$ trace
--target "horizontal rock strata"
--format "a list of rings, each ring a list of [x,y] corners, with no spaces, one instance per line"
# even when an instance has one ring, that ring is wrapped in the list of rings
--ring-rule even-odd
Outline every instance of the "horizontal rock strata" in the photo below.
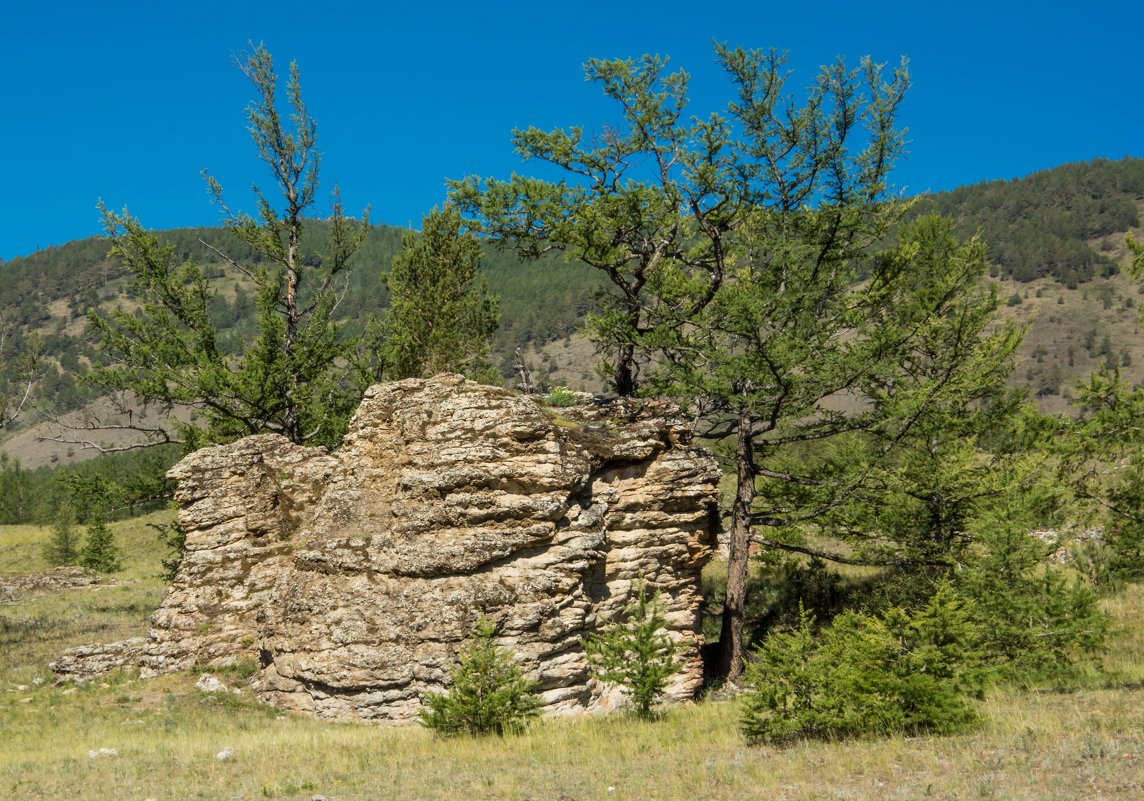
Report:
[[[444,688],[458,651],[481,614],[497,621],[498,644],[512,652],[527,675],[537,680],[547,712],[566,712],[608,708],[620,701],[614,689],[601,687],[590,676],[580,639],[618,617],[642,580],[659,591],[683,664],[668,693],[678,699],[690,697],[701,683],[699,572],[714,540],[717,469],[712,457],[692,445],[676,408],[667,402],[584,398],[574,407],[555,409],[533,398],[447,376],[377,385],[367,392],[342,446],[334,454],[293,445],[281,437],[264,435],[198,451],[173,468],[188,546],[177,577],[153,622],[139,663],[147,674],[256,658],[260,667],[254,689],[265,702],[327,718],[399,723],[415,719],[423,692]]]

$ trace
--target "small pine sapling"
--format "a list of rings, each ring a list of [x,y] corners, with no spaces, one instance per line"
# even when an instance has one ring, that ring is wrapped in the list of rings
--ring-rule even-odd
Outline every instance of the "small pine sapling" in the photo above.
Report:
[[[533,693],[537,682],[528,680],[514,663],[511,653],[495,645],[496,624],[483,616],[475,626],[470,643],[461,651],[458,664],[450,674],[450,687],[447,693],[426,693],[422,699],[424,706],[420,713],[421,724],[445,736],[495,734],[500,736],[521,731],[529,719],[538,714],[540,701]]]
[[[74,511],[70,504],[63,504],[58,511],[52,526],[51,538],[44,548],[44,557],[50,565],[55,566],[76,565],[80,556],[78,537],[75,528],[75,516]]]
[[[948,584],[942,584],[923,608],[910,612],[894,607],[877,616],[848,611],[836,617],[830,626],[817,630],[813,615],[801,608],[798,628],[770,635],[759,647],[744,674],[749,689],[742,697],[740,727],[749,742],[783,746],[802,739],[835,739],[896,734],[951,734],[972,727],[978,715],[968,699],[981,693],[980,655],[976,647],[981,635],[972,621],[971,610]]]
[[[83,567],[99,572],[108,573],[119,571],[122,567],[112,533],[105,522],[103,509],[96,509],[92,514],[90,523],[87,530],[86,541],[79,555],[79,564]]]
[[[583,641],[584,649],[600,680],[622,686],[628,693],[637,716],[643,719],[653,719],[653,707],[665,690],[668,679],[681,668],[675,661],[676,644],[664,630],[667,622],[662,613],[658,592],[649,598],[645,587],[641,586],[635,599],[624,609],[624,620],[614,622]]]

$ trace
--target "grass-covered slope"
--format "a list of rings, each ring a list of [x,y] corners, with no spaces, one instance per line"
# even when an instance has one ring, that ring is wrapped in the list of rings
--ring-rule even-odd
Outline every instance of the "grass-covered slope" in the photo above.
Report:
[[[0,607],[0,798],[63,801],[126,799],[309,799],[317,794],[340,801],[387,799],[615,799],[677,801],[709,799],[1102,799],[1136,801],[1144,791],[1144,587],[1136,586],[1107,603],[1121,631],[1105,661],[1119,680],[1070,693],[993,692],[982,703],[985,725],[963,736],[804,744],[781,750],[746,747],[737,730],[737,704],[722,699],[673,708],[659,722],[641,723],[624,716],[544,720],[519,737],[440,740],[419,727],[396,730],[302,719],[255,703],[249,691],[208,696],[192,688],[198,674],[178,674],[148,681],[120,674],[76,688],[54,685],[45,663],[68,646],[141,635],[165,588],[156,576],[166,552],[146,523],[164,519],[164,514],[113,524],[126,569],[109,585],[24,596],[19,604]],[[0,526],[0,575],[44,570],[41,551],[48,529]],[[228,685],[243,688],[244,669],[219,674]],[[89,756],[101,749],[114,749],[116,755]]]

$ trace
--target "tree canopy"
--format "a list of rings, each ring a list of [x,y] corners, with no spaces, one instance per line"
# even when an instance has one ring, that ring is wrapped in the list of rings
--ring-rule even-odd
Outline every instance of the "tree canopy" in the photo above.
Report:
[[[343,278],[368,229],[368,212],[359,223],[345,218],[335,190],[327,223],[328,243],[324,253],[303,253],[304,214],[317,204],[320,159],[315,122],[302,100],[299,67],[292,63],[286,87],[287,113],[279,109],[278,79],[269,52],[260,44],[238,64],[255,89],[257,98],[246,113],[258,156],[270,169],[280,205],[256,187],[257,215],[232,211],[224,202],[221,184],[207,175],[210,192],[222,210],[225,228],[256,257],[246,262],[209,243],[204,243],[223,263],[254,286],[255,331],[238,352],[229,352],[221,345],[211,306],[220,290],[194,258],[180,259],[172,244],[163,242],[127,212],[117,213],[100,206],[113,255],[128,267],[138,310],[92,310],[89,319],[108,359],[91,374],[97,383],[169,413],[180,407],[193,409],[200,419],[192,422],[171,415],[159,425],[126,424],[148,436],[148,443],[178,440],[190,447],[256,433],[277,432],[297,443],[334,443],[340,437],[370,375],[370,368],[351,369],[362,364],[357,341],[341,336],[335,313],[347,286]]]
[[[470,178],[452,184],[451,195],[480,232],[528,257],[556,250],[605,274],[612,287],[600,295],[588,324],[616,391],[624,396],[636,392],[645,349],[640,338],[664,321],[647,289],[660,269],[685,270],[694,286],[685,301],[691,316],[711,301],[737,257],[735,235],[764,217],[794,231],[806,217],[795,213],[813,204],[822,218],[815,243],[823,257],[835,258],[839,249],[862,247],[848,238],[860,228],[877,236],[898,215],[885,178],[903,142],[894,119],[909,82],[904,61],[885,81],[883,68],[866,59],[855,69],[839,61],[823,69],[800,106],[786,92],[785,54],[716,46],[716,53],[737,95],[722,113],[686,117],[688,74],[684,71],[667,72],[668,60],[654,55],[635,60],[588,60],[584,74],[619,106],[620,122],[591,137],[579,127],[544,132],[535,128],[514,131],[513,142],[520,156],[553,164],[568,176],[558,181],[513,175],[509,180]]]

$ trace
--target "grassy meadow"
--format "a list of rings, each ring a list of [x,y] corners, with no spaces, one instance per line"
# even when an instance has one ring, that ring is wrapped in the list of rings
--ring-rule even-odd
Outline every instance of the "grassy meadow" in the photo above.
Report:
[[[897,738],[858,742],[801,744],[784,750],[746,746],[737,730],[737,706],[732,700],[710,701],[672,708],[655,724],[621,716],[541,720],[523,735],[507,738],[440,740],[421,728],[392,729],[318,722],[261,706],[246,688],[236,694],[203,694],[192,688],[198,674],[179,674],[146,681],[122,674],[78,687],[53,685],[47,662],[69,646],[143,635],[148,614],[163,596],[163,582],[156,577],[166,550],[146,523],[164,518],[164,514],[113,524],[126,569],[109,584],[27,596],[0,608],[0,799],[232,800],[325,798],[335,801],[390,799],[682,800],[731,799],[1144,799],[1144,587],[1137,586],[1107,602],[1119,630],[1105,661],[1111,676],[1074,692],[993,691],[981,704],[986,723],[970,734],[946,738]],[[41,550],[49,529],[0,526],[0,575],[44,570]],[[242,670],[219,675],[230,686],[243,687]],[[115,755],[90,755],[111,748]]]

